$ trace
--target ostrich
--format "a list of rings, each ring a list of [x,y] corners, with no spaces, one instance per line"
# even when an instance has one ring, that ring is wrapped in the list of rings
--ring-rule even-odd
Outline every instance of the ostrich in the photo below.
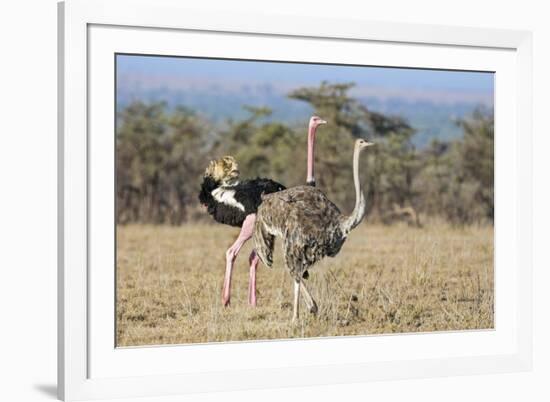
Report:
[[[350,232],[360,223],[365,214],[365,199],[361,189],[359,177],[359,157],[362,150],[373,144],[362,139],[358,139],[355,143],[353,157],[353,175],[356,194],[355,206],[351,215],[343,215],[333,202],[329,200],[323,192],[314,187],[300,186],[264,196],[261,204],[258,209],[253,237],[256,251],[262,262],[268,266],[272,266],[274,242],[275,237],[282,237],[283,245],[284,263],[294,281],[294,295],[293,322],[298,318],[300,290],[304,292],[304,299],[311,313],[317,313],[317,305],[302,281],[302,276],[312,265],[326,256],[333,257],[337,255]]]
[[[239,181],[239,173],[237,161],[232,156],[226,156],[218,160],[211,161],[204,174],[199,197],[200,203],[207,207],[207,211],[217,222],[242,228],[236,240],[226,252],[226,267],[222,295],[222,302],[226,307],[230,302],[230,292],[232,271],[237,255],[244,244],[252,237],[257,208],[262,201],[262,194],[268,194],[286,189],[283,185],[270,179],[258,178],[250,180]],[[308,129],[307,170],[306,183],[311,186],[315,186],[314,169],[314,145],[317,128],[327,122],[316,116],[311,116]],[[258,256],[253,250],[249,258],[250,269],[249,276],[248,302],[251,306],[256,306],[256,269],[259,262]]]

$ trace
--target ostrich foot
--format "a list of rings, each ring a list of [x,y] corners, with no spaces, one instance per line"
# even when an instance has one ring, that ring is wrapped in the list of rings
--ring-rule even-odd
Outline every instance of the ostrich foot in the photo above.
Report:
[[[225,307],[229,307],[230,305],[230,297],[228,296],[222,295],[222,305]]]
[[[318,307],[315,301],[302,281],[300,281],[300,287],[303,292],[304,296],[304,300],[311,314],[312,314],[316,315],[318,311]]]
[[[313,305],[310,306],[309,310],[311,314],[316,315],[317,315],[318,311],[318,307],[316,303],[314,302],[313,301]]]

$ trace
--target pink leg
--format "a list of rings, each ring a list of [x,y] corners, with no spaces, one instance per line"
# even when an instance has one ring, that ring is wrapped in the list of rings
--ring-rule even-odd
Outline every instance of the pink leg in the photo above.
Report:
[[[232,246],[226,251],[226,266],[222,297],[222,302],[225,307],[230,304],[230,291],[232,270],[236,258],[240,250],[246,241],[247,241],[252,237],[256,214],[249,214],[246,218],[241,229],[239,236]]]
[[[249,290],[248,297],[249,305],[256,307],[256,270],[259,262],[259,258],[254,250],[253,250],[249,258],[250,267],[249,280]]]

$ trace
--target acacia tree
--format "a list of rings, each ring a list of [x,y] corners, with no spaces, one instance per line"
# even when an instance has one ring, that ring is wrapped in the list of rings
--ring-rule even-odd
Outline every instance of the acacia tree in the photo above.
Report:
[[[350,191],[352,180],[349,167],[351,162],[351,145],[354,139],[361,137],[372,139],[377,145],[369,149],[369,157],[363,159],[363,177],[367,185],[369,214],[384,217],[392,209],[394,204],[400,205],[411,204],[413,199],[412,180],[415,171],[415,151],[411,141],[414,132],[410,126],[400,118],[387,116],[369,110],[356,99],[347,94],[353,87],[354,83],[332,84],[323,81],[319,87],[300,88],[289,94],[291,98],[308,102],[318,114],[329,121],[329,126],[317,137],[319,146],[323,151],[317,155],[315,163],[319,166],[319,186],[328,193],[329,197],[344,208],[352,208],[354,201],[354,193]]]
[[[167,120],[167,132],[163,139],[163,144],[165,152],[165,159],[163,165],[163,218],[173,224],[178,224],[185,220],[191,206],[196,206],[196,195],[208,155],[209,127],[208,123],[187,108],[179,107],[172,112]]]
[[[458,154],[460,158],[464,182],[470,182],[474,183],[473,201],[480,204],[482,211],[479,213],[486,219],[493,221],[494,217],[494,116],[491,114],[485,114],[478,108],[470,118],[463,119],[459,122],[464,132],[464,138],[459,144]]]
[[[266,120],[273,112],[268,108],[263,107],[259,108],[244,106],[251,116],[241,121],[228,121],[227,128],[221,132],[216,145],[216,155],[229,154],[235,156],[239,164],[242,177],[254,177],[259,176],[268,177],[291,186],[299,184],[298,171],[294,169],[296,158],[306,157],[303,151],[302,141],[305,147],[305,135],[301,135],[285,124]]]
[[[166,105],[162,103],[145,104],[141,102],[134,102],[120,112],[118,118],[116,141],[117,209],[117,221],[121,223],[136,221],[154,223],[180,223],[184,220],[188,207],[192,205],[200,177],[199,173],[203,168],[206,150],[207,124],[190,110],[179,108],[170,113],[166,113]]]
[[[462,139],[447,143],[433,142],[429,148],[421,154],[422,168],[415,181],[414,186],[417,191],[417,204],[422,206],[422,210],[425,214],[440,216],[451,222],[458,224],[493,222],[494,216],[494,119],[492,114],[484,113],[480,110],[476,110],[472,116],[462,119],[457,122],[463,129],[464,135]]]
[[[119,121],[116,138],[117,214],[119,222],[125,222],[138,220],[149,221],[155,221],[155,205],[158,205],[160,172],[162,168],[163,152],[161,140],[166,130],[164,109],[165,105],[160,103],[146,105],[140,102],[136,102],[131,104],[119,113],[118,117]]]

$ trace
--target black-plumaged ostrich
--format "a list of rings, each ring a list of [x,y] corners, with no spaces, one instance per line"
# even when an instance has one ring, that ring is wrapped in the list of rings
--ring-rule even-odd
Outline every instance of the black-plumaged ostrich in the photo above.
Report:
[[[232,156],[227,156],[210,163],[204,174],[199,197],[200,203],[206,207],[208,212],[217,222],[241,228],[238,238],[226,252],[226,267],[222,295],[222,303],[227,306],[230,301],[230,292],[232,272],[235,260],[242,246],[252,237],[257,208],[262,201],[262,194],[268,194],[286,189],[283,185],[270,179],[261,178],[239,181],[239,173],[237,161]],[[307,173],[306,183],[310,186],[315,186],[314,169],[314,147],[316,132],[319,125],[327,123],[318,116],[311,116],[308,128]],[[248,300],[250,305],[256,306],[256,269],[260,260],[253,250],[250,256],[249,285]]]
[[[253,234],[255,249],[262,262],[271,267],[273,260],[274,237],[282,237],[283,245],[284,262],[295,282],[294,291],[294,299],[293,320],[297,320],[299,313],[299,303],[300,289],[304,294],[304,299],[311,313],[317,313],[317,305],[302,281],[303,273],[310,269],[312,265],[326,256],[333,257],[337,255],[351,230],[359,224],[365,215],[365,199],[361,189],[359,177],[359,157],[362,150],[373,144],[362,139],[358,139],[355,143],[353,158],[353,175],[356,194],[356,201],[354,209],[350,215],[343,215],[335,204],[329,200],[323,192],[314,187],[300,186],[264,196],[262,202],[257,211],[256,222]]]

